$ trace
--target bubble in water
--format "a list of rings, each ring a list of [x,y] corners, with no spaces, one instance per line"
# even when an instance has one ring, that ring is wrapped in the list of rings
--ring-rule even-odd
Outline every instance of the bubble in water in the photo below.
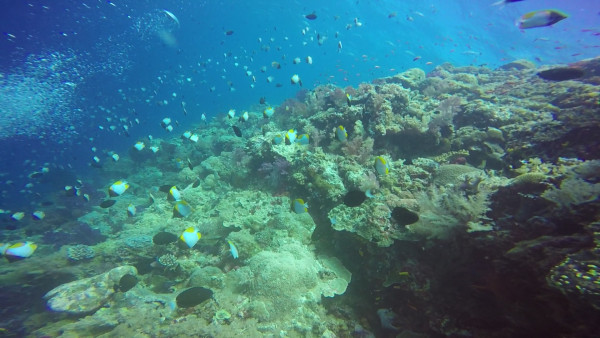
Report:
[[[0,74],[0,133],[0,140],[18,135],[41,137],[49,132],[61,131],[67,129],[77,118],[81,111],[74,107],[73,102],[77,87],[81,83],[83,70],[73,52],[69,51],[64,53],[54,52],[43,55],[30,55],[23,66],[7,74]]]
[[[134,20],[133,28],[141,39],[144,40],[152,39],[158,37],[163,40],[167,37],[172,37],[172,33],[179,27],[179,22],[173,19],[165,10],[156,9],[155,10],[148,12]]]

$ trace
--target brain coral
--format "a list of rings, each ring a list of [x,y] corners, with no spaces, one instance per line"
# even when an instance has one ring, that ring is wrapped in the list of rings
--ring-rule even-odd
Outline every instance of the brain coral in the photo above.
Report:
[[[308,304],[320,302],[321,295],[328,297],[344,293],[351,277],[350,272],[343,267],[337,260],[323,257],[317,259],[307,246],[291,242],[278,252],[270,251],[263,251],[250,259],[249,266],[254,277],[251,287],[250,292],[255,299],[264,302],[270,310],[270,317],[283,316]]]

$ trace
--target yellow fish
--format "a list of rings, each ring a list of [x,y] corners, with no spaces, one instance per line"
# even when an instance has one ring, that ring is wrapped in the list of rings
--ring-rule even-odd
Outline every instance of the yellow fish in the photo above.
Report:
[[[389,173],[389,169],[388,165],[386,161],[382,156],[379,156],[375,158],[375,162],[374,165],[376,170],[379,175],[386,175]]]
[[[189,227],[184,231],[180,237],[181,240],[190,248],[191,248],[198,242],[201,237],[201,234],[197,229],[193,227]]]
[[[122,195],[130,186],[129,185],[126,181],[123,181],[119,180],[111,185],[108,190],[109,196],[114,197]]]
[[[336,131],[336,135],[339,141],[343,141],[342,142],[347,140],[348,135],[345,129],[342,125],[341,125],[337,127]]]

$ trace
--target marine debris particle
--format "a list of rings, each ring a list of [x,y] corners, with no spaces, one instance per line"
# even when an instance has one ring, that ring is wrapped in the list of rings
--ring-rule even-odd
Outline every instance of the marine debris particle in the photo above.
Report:
[[[162,231],[153,236],[153,243],[156,245],[166,245],[177,241],[178,238],[177,235],[167,232]]]
[[[125,292],[129,291],[132,288],[138,283],[138,279],[134,276],[130,274],[127,274],[122,277],[121,278],[118,285],[118,291]]]
[[[344,200],[344,204],[347,206],[351,207],[355,207],[359,206],[366,200],[366,196],[364,192],[356,190],[352,191],[350,191],[345,195]]]
[[[403,207],[395,207],[392,211],[392,218],[402,226],[413,224],[419,220],[419,215]]]
[[[213,293],[212,290],[201,287],[193,287],[180,293],[176,298],[176,302],[178,307],[185,308],[193,307],[211,298]]]
[[[566,67],[560,67],[538,72],[537,75],[541,78],[546,80],[557,81],[563,81],[575,79],[582,77],[584,74],[583,70],[578,68]]]
[[[112,206],[116,203],[116,200],[107,199],[107,200],[102,201],[99,206],[102,208],[108,208]]]

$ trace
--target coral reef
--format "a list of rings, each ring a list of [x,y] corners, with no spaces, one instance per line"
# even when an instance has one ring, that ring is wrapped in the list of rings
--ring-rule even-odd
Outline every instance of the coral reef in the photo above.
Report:
[[[580,80],[550,83],[536,76],[535,65],[517,60],[501,68],[438,66],[428,74],[418,68],[346,89],[327,83],[305,91],[277,106],[272,118],[258,120],[257,108],[243,125],[243,137],[231,135],[232,120],[216,118],[195,128],[199,142],[181,138],[152,140],[163,150],[155,157],[131,156],[103,169],[103,175],[124,177],[133,187],[109,208],[94,207],[75,222],[65,223],[55,230],[44,229],[40,251],[49,253],[19,263],[31,264],[33,278],[21,271],[12,273],[39,286],[62,284],[45,295],[50,310],[86,316],[54,324],[55,312],[40,315],[46,322],[33,324],[37,335],[93,335],[230,336],[241,333],[250,336],[369,336],[371,330],[379,334],[442,336],[585,336],[597,332],[597,325],[582,325],[600,318],[598,292],[598,227],[600,158],[597,78],[589,75]],[[175,200],[168,190],[175,185],[192,211],[185,218],[172,217]],[[203,235],[192,249],[177,238],[191,226]],[[129,292],[115,291],[124,275],[135,276],[140,283],[129,282]],[[309,143],[285,142],[285,133],[309,135]],[[68,276],[37,272],[46,264]],[[136,217],[128,217],[124,208],[131,203],[137,207]],[[587,70],[599,67],[597,59],[579,64]],[[307,212],[292,207],[297,198],[305,201]],[[53,255],[48,246],[74,245]],[[334,131],[342,125],[349,137],[338,137]],[[376,155],[386,160],[387,167],[376,166]],[[184,302],[185,292],[192,292],[195,302]]]

